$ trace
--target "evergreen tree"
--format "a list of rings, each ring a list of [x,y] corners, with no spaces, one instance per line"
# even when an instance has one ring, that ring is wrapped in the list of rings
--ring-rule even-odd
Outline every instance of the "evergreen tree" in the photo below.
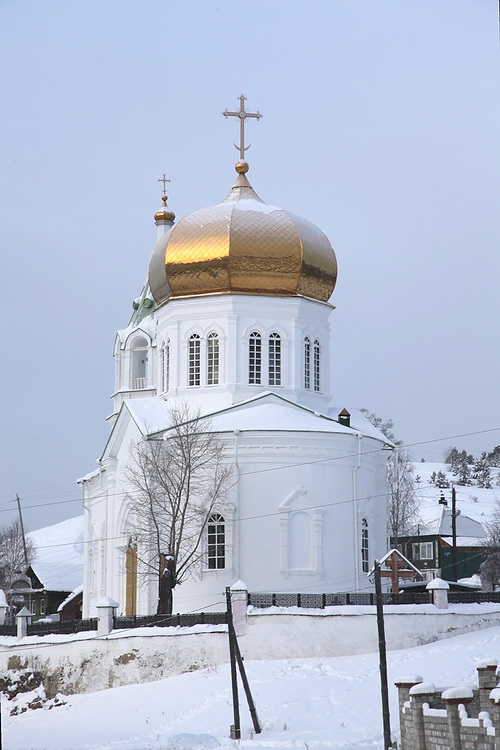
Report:
[[[494,449],[487,454],[487,459],[490,466],[500,467],[500,446],[496,446]]]
[[[435,483],[436,487],[441,488],[449,488],[450,484],[445,474],[441,470],[437,472]]]
[[[473,465],[473,472],[472,477],[476,480],[478,488],[486,488],[490,490],[491,486],[490,465],[489,467],[488,455],[484,450],[480,457],[476,459]]]
[[[457,476],[457,485],[468,486],[471,484],[471,473],[469,463],[469,456],[465,450],[459,452],[456,465],[453,471],[454,476]]]
[[[460,454],[457,448],[453,446],[448,452],[445,457],[445,462],[450,466],[450,470],[454,473],[459,463],[459,458]]]

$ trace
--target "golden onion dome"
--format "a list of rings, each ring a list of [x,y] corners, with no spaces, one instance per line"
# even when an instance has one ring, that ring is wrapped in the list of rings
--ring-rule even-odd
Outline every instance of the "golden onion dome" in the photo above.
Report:
[[[227,197],[219,204],[197,210],[181,219],[158,243],[153,252],[149,269],[149,282],[154,299],[159,304],[172,297],[229,292],[268,295],[300,295],[327,302],[334,290],[337,274],[337,264],[335,254],[326,235],[315,225],[282,209],[264,203],[254,191],[245,175],[249,168],[245,161],[235,164],[238,177]]]
[[[160,223],[167,223],[175,221],[175,214],[167,209],[167,202],[168,198],[167,195],[162,195],[162,208],[154,214],[155,223],[158,225]]]

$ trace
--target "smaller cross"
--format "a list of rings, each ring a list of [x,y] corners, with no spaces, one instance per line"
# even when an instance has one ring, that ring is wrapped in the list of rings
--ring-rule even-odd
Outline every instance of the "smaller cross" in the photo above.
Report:
[[[244,105],[246,98],[242,93],[239,98],[240,104],[240,110],[234,112],[226,110],[222,113],[225,117],[232,116],[238,117],[240,120],[240,145],[233,144],[240,153],[240,159],[244,161],[244,152],[250,148],[250,144],[245,147],[244,142],[244,130],[245,120],[249,118],[254,118],[258,120],[263,116],[258,111],[255,113],[246,112]]]
[[[169,179],[167,179],[165,173],[163,173],[163,177],[158,179],[158,181],[163,183],[163,192],[165,195],[166,189],[166,183],[172,181]]]

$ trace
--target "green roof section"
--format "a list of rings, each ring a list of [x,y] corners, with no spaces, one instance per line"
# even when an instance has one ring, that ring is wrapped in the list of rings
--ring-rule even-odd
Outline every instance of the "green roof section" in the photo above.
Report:
[[[133,302],[133,311],[128,326],[136,326],[146,317],[152,314],[156,307],[156,304],[151,294],[149,283],[146,281],[139,296]]]

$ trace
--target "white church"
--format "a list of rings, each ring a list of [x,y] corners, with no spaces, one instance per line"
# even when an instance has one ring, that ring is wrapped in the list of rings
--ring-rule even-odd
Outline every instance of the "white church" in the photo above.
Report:
[[[248,165],[244,160],[244,126],[249,114],[240,96],[240,111],[233,113],[240,121],[240,160],[236,165],[236,179],[223,202],[194,211],[176,223],[164,195],[162,208],[155,215],[157,242],[150,258],[148,280],[135,304],[130,324],[116,335],[114,354],[116,364],[111,431],[96,470],[81,479],[85,516],[84,617],[96,616],[96,604],[106,596],[119,602],[118,613],[144,615],[157,612],[158,582],[142,583],[134,559],[139,551],[129,532],[130,507],[126,477],[131,445],[144,438],[168,433],[171,407],[187,403],[191,411],[210,416],[211,428],[223,440],[237,476],[223,510],[205,519],[199,559],[186,580],[174,589],[174,612],[221,608],[224,589],[241,579],[251,592],[321,593],[371,590],[367,570],[389,549],[386,463],[393,446],[360,412],[332,402],[330,365],[332,298],[337,278],[337,259],[327,236],[309,221],[261,200],[247,179]]]

